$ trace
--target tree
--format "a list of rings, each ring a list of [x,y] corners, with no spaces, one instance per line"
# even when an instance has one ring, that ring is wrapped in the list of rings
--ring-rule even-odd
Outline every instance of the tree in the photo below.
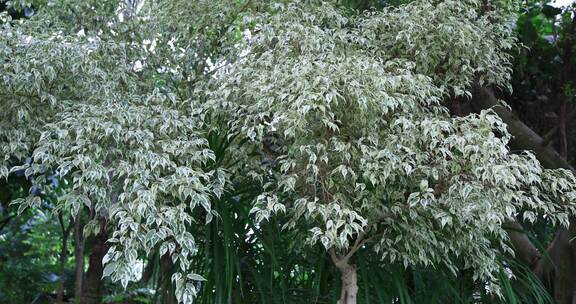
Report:
[[[443,266],[456,274],[461,269],[472,269],[472,278],[495,295],[500,295],[499,275],[507,266],[502,257],[513,253],[505,224],[520,217],[533,222],[540,215],[567,227],[574,212],[574,176],[568,171],[543,169],[532,153],[511,154],[508,145],[511,137],[502,120],[491,109],[463,117],[451,117],[443,103],[448,98],[470,97],[473,83],[507,87],[510,77],[510,50],[515,44],[509,22],[518,8],[507,1],[421,1],[357,15],[328,1],[286,2],[256,4],[249,1],[158,1],[114,1],[58,2],[25,23],[4,23],[0,37],[1,74],[0,93],[3,109],[0,133],[2,154],[19,161],[31,156],[31,164],[0,163],[2,177],[22,169],[43,192],[49,173],[71,180],[71,188],[59,199],[59,207],[78,219],[84,208],[94,214],[85,231],[96,234],[104,227],[112,231],[102,273],[125,285],[139,278],[134,269],[139,255],[157,252],[160,260],[177,268],[171,277],[178,302],[191,303],[204,279],[191,266],[198,249],[197,238],[218,213],[213,206],[224,197],[232,198],[247,176],[259,184],[260,192],[250,209],[259,223],[252,234],[266,226],[263,222],[283,213],[285,231],[313,246],[320,244],[342,276],[340,304],[357,303],[358,291],[355,258],[360,251],[373,250],[384,262],[408,265]],[[34,193],[18,203],[23,207],[37,207],[43,199]],[[218,157],[218,142],[229,150],[224,158]]]
[[[226,178],[224,170],[210,165],[214,160],[214,154],[207,146],[208,142],[204,136],[209,129],[196,105],[201,102],[193,95],[194,84],[201,76],[208,57],[195,58],[200,49],[225,41],[226,31],[244,4],[222,2],[216,5],[208,1],[199,2],[183,11],[180,3],[167,2],[150,4],[146,9],[158,9],[156,15],[146,23],[133,17],[120,22],[116,17],[117,1],[81,3],[63,2],[45,8],[43,18],[32,19],[24,23],[5,23],[2,28],[1,57],[6,59],[1,68],[3,77],[0,92],[5,110],[2,121],[2,154],[21,160],[32,155],[33,163],[15,166],[3,160],[1,172],[4,177],[17,170],[25,170],[27,176],[35,176],[35,185],[45,193],[46,174],[54,172],[60,176],[69,178],[73,186],[60,200],[60,207],[79,219],[82,208],[89,208],[97,221],[101,216],[115,222],[116,228],[108,242],[112,244],[104,260],[107,264],[103,274],[121,282],[125,285],[136,276],[133,266],[139,253],[159,246],[160,255],[167,253],[182,270],[173,277],[179,299],[189,302],[196,291],[193,281],[202,278],[187,272],[191,257],[197,250],[190,230],[199,216],[211,217],[210,196],[221,196]],[[32,195],[20,203],[22,207],[37,207],[42,201],[39,195]],[[191,12],[205,12],[195,23],[185,24]],[[210,19],[220,15],[222,10],[232,17],[221,20],[222,24],[215,23]],[[156,36],[158,25],[172,35]],[[189,46],[191,34],[197,40],[193,50]],[[87,232],[97,233],[99,225],[91,225]],[[191,65],[179,65],[180,60],[192,60]],[[206,29],[198,38],[196,29]],[[146,43],[147,38],[154,38],[154,44]],[[154,49],[157,44],[170,47]],[[203,212],[194,210],[196,206],[203,208]]]
[[[508,30],[499,23],[513,9],[505,7],[486,11],[475,2],[447,1],[435,4],[425,1],[350,20],[328,5],[315,8],[292,6],[280,10],[255,39],[252,54],[222,75],[223,85],[214,91],[215,98],[231,101],[231,113],[240,113],[238,129],[257,142],[268,141],[267,136],[281,142],[274,158],[279,168],[254,174],[263,181],[266,192],[261,195],[253,212],[262,220],[279,211],[291,214],[286,227],[303,230],[311,244],[321,242],[342,274],[342,295],[339,303],[356,303],[356,273],[350,260],[361,247],[372,247],[390,262],[399,260],[407,266],[417,264],[442,264],[451,269],[474,268],[474,277],[492,284],[501,268],[495,258],[513,250],[507,245],[508,235],[502,224],[514,220],[517,214],[533,222],[536,213],[561,215],[557,220],[567,226],[571,211],[572,175],[566,171],[543,170],[532,154],[510,154],[507,145],[510,137],[503,123],[493,112],[484,111],[477,115],[451,118],[440,103],[446,96],[472,95],[467,90],[475,80],[504,85],[509,77],[508,58],[504,51],[512,46]],[[274,173],[275,178],[265,180],[266,174]],[[489,285],[496,293],[497,286]]]

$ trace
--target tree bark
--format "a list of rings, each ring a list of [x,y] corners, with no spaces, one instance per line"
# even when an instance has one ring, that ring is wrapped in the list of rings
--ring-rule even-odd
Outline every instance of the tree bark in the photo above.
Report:
[[[93,240],[92,249],[89,260],[89,264],[83,284],[83,291],[81,297],[81,304],[96,304],[101,303],[103,288],[102,278],[103,272],[103,264],[102,262],[108,248],[106,242],[108,237],[107,222],[105,218],[100,218],[100,230]]]
[[[358,287],[357,282],[358,282],[357,271],[355,266],[350,264],[349,260],[353,252],[343,257],[339,257],[335,254],[334,250],[331,250],[330,253],[332,260],[337,268],[340,272],[341,276],[341,294],[340,298],[336,304],[356,304],[357,302]]]
[[[475,86],[473,98],[471,104],[474,110],[478,112],[482,110],[492,108],[508,126],[508,130],[513,136],[510,145],[512,149],[525,150],[529,150],[533,152],[544,167],[552,169],[561,168],[566,168],[574,171],[567,161],[561,157],[559,153],[551,147],[547,145],[543,145],[543,138],[525,124],[514,114],[505,107],[500,105],[497,99],[492,92],[488,89],[477,86]]]
[[[526,234],[524,228],[517,222],[507,222],[504,226],[507,232],[512,244],[516,254],[516,256],[521,262],[530,267],[533,271],[542,257],[538,249],[535,247]]]
[[[545,254],[541,254],[532,243],[527,236],[519,223],[507,223],[505,227],[507,230],[518,259],[532,269],[535,274],[554,298],[558,304],[576,304],[576,242],[571,242],[576,236],[576,218],[571,216],[569,228],[561,227],[558,231],[553,241],[547,249]],[[552,169],[563,168],[576,172],[563,157],[543,140],[539,135],[521,121],[509,110],[499,104],[493,93],[488,89],[475,86],[472,107],[477,111],[492,108],[508,126],[508,131],[514,136],[509,145],[514,149],[523,150],[531,150],[544,167]]]
[[[576,245],[571,240],[576,237],[576,225],[571,224],[569,228],[561,228],[557,233],[553,241],[547,249],[547,257],[543,257],[536,265],[534,270],[535,274],[539,277],[543,284],[553,296],[558,304],[576,304]],[[570,220],[571,223],[576,223],[576,218],[572,217]]]
[[[62,246],[59,259],[59,274],[60,274],[56,303],[63,303],[64,297],[64,286],[65,280],[64,276],[66,261],[68,254],[67,249],[68,251],[68,240],[71,229],[73,225],[72,218],[68,226],[69,227],[65,227],[63,218],[62,213],[59,213],[58,216],[59,223],[62,231]]]
[[[342,288],[340,300],[336,303],[341,304],[356,304],[357,302],[358,285],[357,284],[357,272],[355,266],[347,263],[337,266],[341,273]]]
[[[81,208],[76,215],[74,226],[75,238],[75,246],[74,250],[75,260],[75,285],[74,298],[75,303],[81,303],[84,268],[84,246],[83,227],[81,217]]]

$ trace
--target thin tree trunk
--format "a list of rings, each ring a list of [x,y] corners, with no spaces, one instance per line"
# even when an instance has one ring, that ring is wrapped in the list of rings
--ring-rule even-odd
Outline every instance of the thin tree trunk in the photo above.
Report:
[[[562,101],[560,106],[559,117],[559,133],[560,153],[561,157],[567,160],[568,152],[568,141],[566,129],[567,129],[567,102],[566,98],[562,98]]]
[[[337,256],[337,255],[333,249],[329,251],[331,257],[333,262],[336,267],[340,272],[341,276],[341,294],[340,298],[336,304],[357,304],[358,286],[358,278],[357,271],[355,265],[351,265],[349,261],[351,257],[362,245],[361,240],[362,237],[359,237],[358,240],[349,253],[341,257]]]
[[[62,246],[59,259],[59,273],[60,275],[58,288],[57,293],[57,298],[56,303],[62,303],[64,299],[64,286],[65,280],[64,276],[66,261],[68,254],[67,252],[68,248],[68,240],[71,229],[73,225],[72,224],[72,219],[67,227],[65,227],[63,218],[62,213],[59,213],[58,216],[59,223],[62,231]]]
[[[89,260],[89,264],[86,276],[83,282],[83,291],[81,297],[81,304],[96,304],[101,303],[103,287],[102,281],[103,269],[103,264],[102,262],[108,248],[106,242],[108,237],[107,226],[107,222],[105,218],[100,218],[100,229],[93,242],[92,249]]]
[[[572,86],[573,74],[573,67],[572,63],[573,57],[573,50],[572,52],[574,36],[576,33],[576,13],[572,20],[569,28],[566,33],[563,48],[564,53],[563,56],[563,65],[561,79],[562,79],[561,86],[561,90],[566,86]],[[567,128],[567,109],[569,96],[567,96],[567,93],[563,93],[561,97],[559,134],[560,136],[560,154],[564,159],[568,160],[568,156],[569,146],[566,128]]]
[[[154,274],[156,253],[149,255],[146,260],[148,261],[148,262],[144,268],[141,279],[140,278],[139,284],[146,285],[148,284],[153,275]]]
[[[75,247],[74,251],[75,259],[75,290],[74,295],[75,303],[81,303],[84,268],[84,246],[83,227],[81,217],[81,208],[76,215],[74,224],[75,240]]]
[[[358,287],[357,282],[357,272],[355,266],[345,263],[346,264],[337,265],[337,267],[340,271],[341,275],[341,280],[342,288],[340,300],[336,303],[341,304],[356,304],[357,302]]]

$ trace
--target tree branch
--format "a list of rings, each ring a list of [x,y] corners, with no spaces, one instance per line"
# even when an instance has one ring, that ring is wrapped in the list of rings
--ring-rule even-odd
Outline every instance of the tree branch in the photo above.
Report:
[[[538,258],[539,252],[517,225],[508,223],[509,227],[507,231],[520,260],[529,265],[536,275],[554,298],[558,304],[572,304],[576,298],[576,286],[574,278],[576,274],[576,243],[572,241],[576,236],[576,219],[573,215],[569,220],[570,227],[560,227],[556,234],[554,241],[550,244],[542,258]],[[532,150],[543,166],[550,169],[565,168],[575,172],[574,168],[551,147],[542,145],[543,139],[514,115],[511,111],[501,106],[491,91],[476,84],[474,88],[474,97],[472,101],[472,107],[477,111],[492,108],[508,126],[508,131],[514,136],[509,145],[514,149],[523,150]]]
[[[490,89],[474,84],[474,96],[471,102],[473,109],[478,112],[487,109],[492,108],[508,126],[508,130],[513,136],[510,145],[512,149],[529,150],[533,152],[544,167],[552,169],[561,168],[565,168],[575,172],[568,162],[556,151],[551,147],[542,145],[543,139],[529,127],[521,121],[510,111],[501,105]]]
[[[364,233],[360,233],[357,238],[353,246],[343,259],[344,260],[348,260],[362,247],[365,242],[364,235]]]
[[[517,222],[507,222],[502,226],[506,230],[514,248],[516,255],[516,257],[531,269],[535,269],[538,262],[541,258],[541,254],[537,248],[535,247],[526,234],[524,228]]]

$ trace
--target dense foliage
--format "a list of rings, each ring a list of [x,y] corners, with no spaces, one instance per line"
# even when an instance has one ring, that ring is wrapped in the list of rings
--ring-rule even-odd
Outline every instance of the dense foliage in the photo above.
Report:
[[[190,304],[196,297],[219,303],[260,294],[262,302],[276,287],[258,281],[258,273],[267,274],[289,296],[301,289],[303,298],[320,298],[338,287],[336,270],[330,274],[331,282],[322,284],[317,265],[340,270],[342,277],[340,303],[351,303],[359,289],[355,265],[383,265],[394,270],[446,268],[432,275],[442,278],[466,277],[471,286],[466,297],[503,297],[513,252],[505,224],[520,219],[568,226],[576,197],[574,175],[565,169],[544,169],[531,152],[510,153],[510,134],[501,119],[491,110],[453,117],[444,103],[450,99],[471,97],[473,84],[511,89],[513,54],[517,47],[513,21],[520,7],[512,1],[420,0],[407,3],[344,3],[356,9],[374,7],[373,11],[354,11],[337,1],[255,3],[246,1],[55,1],[33,3],[39,11],[27,20],[14,21],[4,12],[0,38],[0,116],[0,175],[8,184],[21,174],[31,191],[11,198],[21,216],[41,211],[59,218],[62,232],[75,224],[76,242],[85,234],[96,244],[103,233],[108,245],[101,274],[127,287],[130,282],[145,285],[155,268],[156,296]],[[360,294],[369,302],[374,287],[360,270]],[[515,58],[528,66],[528,56]],[[226,265],[219,265],[219,255],[225,255]],[[30,7],[27,3],[18,3],[14,9]],[[564,87],[565,96],[571,96],[570,86]],[[529,24],[525,16],[517,24]],[[71,262],[61,259],[63,269]],[[142,260],[149,261],[142,272]]]

